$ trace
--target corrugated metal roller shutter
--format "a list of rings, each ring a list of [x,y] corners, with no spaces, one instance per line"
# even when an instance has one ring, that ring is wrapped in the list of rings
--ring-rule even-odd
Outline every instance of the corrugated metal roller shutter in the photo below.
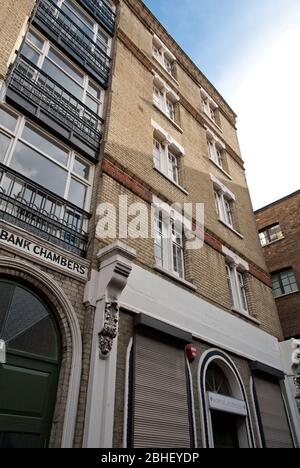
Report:
[[[280,387],[278,383],[271,382],[255,376],[255,383],[262,421],[267,448],[293,448],[293,443],[290,431],[285,409]]]
[[[189,448],[191,444],[187,386],[184,349],[175,347],[137,333],[135,342],[134,417],[134,448]]]

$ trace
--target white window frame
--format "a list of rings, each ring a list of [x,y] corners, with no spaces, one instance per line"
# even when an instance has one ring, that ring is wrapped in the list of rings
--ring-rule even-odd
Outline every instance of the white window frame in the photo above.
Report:
[[[266,247],[266,246],[279,241],[283,239],[284,237],[281,227],[280,223],[276,223],[276,224],[271,225],[259,231],[259,236],[262,247]],[[271,230],[273,229],[276,228],[276,231],[272,238]]]
[[[71,5],[71,9],[74,8],[74,12],[76,15],[76,10],[79,10],[82,17],[86,17],[87,21],[93,24],[91,30],[93,33],[93,40],[96,44],[97,43],[97,39],[99,35],[100,35],[104,36],[107,41],[107,48],[104,47],[103,52],[108,56],[112,55],[111,54],[112,39],[111,38],[100,25],[97,21],[96,21],[78,4],[73,2],[73,0],[67,0],[70,5]],[[61,9],[63,4],[67,1],[65,0],[58,0],[57,5],[57,7]]]
[[[227,277],[229,287],[230,291],[230,295],[232,299],[232,308],[244,314],[249,315],[249,310],[246,291],[243,273],[238,270],[238,266],[233,263],[226,263],[226,271]]]
[[[166,213],[160,209],[156,209],[154,215],[154,236],[156,245],[160,245],[157,242],[158,237],[156,236],[160,235],[161,253],[161,259],[155,256],[156,266],[170,272],[175,276],[185,281],[184,245],[183,226],[178,223],[170,213]],[[174,262],[174,247],[180,251],[179,256],[182,272],[176,270]],[[160,229],[156,228],[160,225]]]
[[[70,79],[79,86],[82,90],[82,99],[79,99],[82,103],[86,105],[87,98],[89,98],[95,102],[98,106],[98,111],[97,115],[103,118],[104,106],[104,98],[105,94],[104,89],[87,75],[84,71],[79,68],[71,61],[44,36],[38,31],[34,28],[32,26],[29,31],[34,33],[44,44],[42,49],[40,49],[34,44],[30,41],[28,37],[26,38],[25,43],[32,48],[35,52],[39,54],[39,59],[37,65],[38,68],[42,69],[44,62],[46,58],[65,74]],[[75,70],[78,74],[82,76],[82,83],[79,82],[58,64],[48,56],[51,48],[64,62]],[[95,98],[88,90],[90,84],[97,89],[100,94],[100,98]],[[91,109],[92,112],[96,112],[94,111]]]
[[[16,116],[17,120],[15,131],[12,131],[4,127],[0,123],[0,132],[9,137],[11,141],[2,164],[9,168],[18,142],[22,143],[50,161],[55,165],[63,169],[67,174],[66,183],[63,198],[68,201],[69,190],[72,179],[78,181],[87,188],[85,203],[83,210],[89,212],[91,208],[92,188],[94,177],[94,165],[90,163],[78,153],[60,142],[59,140],[46,132],[31,121],[15,111],[15,110],[4,104],[2,108],[7,110]],[[21,137],[23,131],[26,123],[27,123],[41,135],[57,144],[69,154],[67,165],[65,165],[52,157],[40,149]],[[76,158],[89,166],[89,177],[86,179],[76,174],[73,169]],[[45,188],[45,192],[49,189]]]
[[[233,203],[237,200],[234,194],[216,178],[212,174],[211,177],[213,183],[215,204],[218,217],[219,220],[226,225],[231,229],[235,230],[234,224],[233,213]]]
[[[163,173],[169,180],[179,186],[179,156],[175,152],[171,150],[168,141],[161,142],[154,134],[153,141],[153,159],[155,169]],[[173,171],[175,166],[175,172]]]
[[[201,89],[201,97],[202,101],[203,111],[214,124],[218,125],[216,121],[216,112],[218,111],[219,107],[218,105],[202,87]]]
[[[173,153],[169,148],[168,151],[168,161],[167,159],[168,165],[168,173],[169,179],[173,181],[176,185],[179,185],[179,163],[178,156]]]
[[[174,65],[176,61],[176,58],[172,53],[155,34],[153,37],[152,54],[154,58],[164,69],[173,79],[174,77]],[[167,64],[166,65],[167,62],[170,66],[169,68]]]
[[[179,97],[161,78],[156,75],[154,79],[153,88],[153,103],[160,111],[164,113],[167,118],[176,124],[176,103],[180,101]]]
[[[230,295],[232,298],[232,308],[236,311],[249,316],[249,307],[245,285],[244,274],[250,270],[249,264],[229,249],[223,245],[222,249],[222,253],[224,254],[226,261],[226,274],[229,291],[233,291]]]
[[[154,168],[159,171],[173,183],[181,188],[180,181],[180,162],[179,158],[183,157],[185,153],[183,148],[163,129],[155,122],[154,123],[153,119],[151,123],[153,128],[153,156]],[[170,156],[173,160],[173,164],[175,158],[175,167],[176,165],[175,178],[174,176],[173,165],[170,160]]]
[[[224,155],[226,148],[224,143],[212,132],[208,129],[207,130],[207,140],[209,159],[219,168],[224,172],[225,172],[224,167]]]

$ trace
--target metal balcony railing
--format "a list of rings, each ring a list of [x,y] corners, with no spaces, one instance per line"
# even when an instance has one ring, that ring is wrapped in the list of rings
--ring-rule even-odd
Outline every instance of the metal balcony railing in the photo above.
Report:
[[[112,10],[106,3],[105,1],[101,0],[77,0],[79,4],[89,12],[110,34],[113,34],[115,29],[116,15]]]
[[[46,190],[42,187],[0,163],[0,219],[10,222],[32,233],[77,255],[84,257],[87,249],[88,237],[87,233],[89,214],[74,205]]]
[[[74,22],[59,8],[55,4],[52,0],[39,0],[33,21],[33,24],[49,36],[51,40],[55,42],[69,54],[72,59],[85,68],[90,75],[104,86],[107,86],[109,77],[110,67],[110,59],[97,43],[96,43]]]
[[[80,151],[82,151],[96,161],[99,153],[102,134],[103,119],[96,114],[53,79],[36,66],[25,57],[20,56],[14,66],[9,76],[7,84],[6,99],[11,101],[32,117],[38,119],[39,123],[43,122],[48,127]]]

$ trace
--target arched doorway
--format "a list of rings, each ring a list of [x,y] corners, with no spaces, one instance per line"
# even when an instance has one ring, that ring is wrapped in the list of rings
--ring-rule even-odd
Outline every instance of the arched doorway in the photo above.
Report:
[[[202,416],[202,426],[204,430],[205,440],[206,446],[212,448],[248,448],[254,445],[248,404],[246,394],[242,380],[236,368],[230,359],[226,354],[219,351],[212,351],[207,353],[203,356],[199,366],[199,376]]]
[[[0,364],[0,448],[37,448],[48,447],[56,398],[61,352],[60,334],[55,320],[47,304],[32,290],[21,282],[0,277],[0,339],[6,343],[6,364]]]

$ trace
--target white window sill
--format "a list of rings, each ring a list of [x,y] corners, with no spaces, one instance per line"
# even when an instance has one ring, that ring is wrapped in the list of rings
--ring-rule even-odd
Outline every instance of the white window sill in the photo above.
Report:
[[[160,66],[164,71],[167,75],[167,76],[171,78],[178,87],[179,85],[179,83],[171,73],[169,73],[169,72],[161,62],[153,55],[152,56],[156,63],[160,65]]]
[[[214,165],[215,166],[229,179],[232,180],[232,178],[221,166],[216,163],[213,159],[209,158],[210,160]]]
[[[238,314],[248,320],[253,322],[254,323],[258,325],[261,325],[261,322],[258,320],[249,315],[249,313],[245,311],[243,311],[234,307],[231,309],[234,313]]]
[[[261,247],[264,248],[265,248],[269,246],[277,243],[285,239],[285,237],[283,237],[274,241],[270,242],[267,244]]]
[[[157,265],[156,264],[155,269],[156,271],[165,275],[179,283],[184,286],[194,291],[198,290],[197,289],[193,284],[178,276],[176,274]]]
[[[274,296],[275,301],[276,300],[282,298],[283,298],[296,294],[300,292],[299,288],[297,291],[294,291],[290,293],[283,294],[278,296]]]
[[[244,240],[244,236],[240,233],[237,231],[231,226],[221,219],[220,218],[218,219],[221,224],[222,224],[230,230],[235,234],[241,239]]]
[[[153,105],[168,121],[181,133],[183,133],[183,129],[174,121],[168,116],[164,110],[163,110],[155,103],[153,103]]]
[[[154,166],[154,170],[158,172],[161,175],[167,180],[180,190],[186,195],[189,195],[189,192],[186,190],[180,185],[175,182],[171,179],[159,169],[158,168]]]

